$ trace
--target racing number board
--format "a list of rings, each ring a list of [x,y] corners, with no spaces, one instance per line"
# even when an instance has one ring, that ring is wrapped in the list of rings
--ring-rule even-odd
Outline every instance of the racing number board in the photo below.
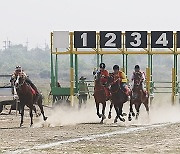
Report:
[[[96,48],[96,31],[74,31],[74,47],[77,48]]]
[[[180,31],[177,31],[177,48],[180,48]]]
[[[121,48],[121,31],[100,31],[100,48]]]
[[[125,34],[125,47],[128,48],[147,48],[147,31],[126,31]]]
[[[148,36],[147,38],[148,34],[147,31],[126,31],[125,34],[125,47],[128,48],[147,48]],[[151,44],[151,48],[173,48],[173,31],[151,31],[151,36],[150,40]],[[74,47],[77,48],[96,48],[96,31],[75,31],[74,34]],[[120,31],[100,31],[100,48],[121,48],[122,46],[122,40],[121,36],[122,32]],[[178,31],[177,34],[177,48],[180,48],[180,31]]]
[[[151,48],[172,48],[173,46],[173,31],[152,31],[151,34]]]

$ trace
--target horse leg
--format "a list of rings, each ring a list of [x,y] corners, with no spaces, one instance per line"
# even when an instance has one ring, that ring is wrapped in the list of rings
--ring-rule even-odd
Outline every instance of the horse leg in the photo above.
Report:
[[[149,108],[148,103],[148,99],[143,103],[146,109],[148,115],[149,117]]]
[[[40,97],[38,101],[38,105],[41,111],[41,113],[43,116],[43,120],[46,121],[47,119],[47,117],[45,116],[42,104],[42,97]]]
[[[99,103],[96,103],[97,114],[100,119],[102,116],[99,112]]]
[[[130,101],[130,110],[129,114],[128,119],[130,122],[132,120],[131,113],[133,117],[135,116],[135,112],[134,114],[133,109],[132,105],[133,105],[132,101]]]
[[[12,106],[12,104],[9,111],[9,114],[11,114]]]
[[[114,120],[114,123],[117,123],[117,120],[119,116],[118,117],[119,113],[118,108],[115,104],[114,107],[116,112],[116,116]]]
[[[79,95],[79,104],[78,108],[81,109],[82,101],[82,95]]]
[[[139,111],[141,104],[142,103],[138,104],[135,104],[136,112],[136,118],[135,119],[137,120],[139,116]]]
[[[23,125],[23,121],[24,113],[24,109],[25,105],[23,104],[21,107],[21,120],[20,127],[24,126]]]
[[[30,107],[30,111],[29,112],[31,120],[30,127],[33,125],[33,115],[32,111],[34,106],[33,105]]]
[[[109,113],[108,118],[111,119],[111,112],[113,105],[112,101],[110,105],[110,109]]]
[[[37,112],[36,108],[33,104],[32,108],[34,111],[36,115],[37,118],[39,116]]]
[[[100,123],[103,123],[103,120],[106,119],[105,112],[106,102],[105,102],[101,105],[103,105],[102,110],[102,119]]]
[[[120,104],[119,107],[118,111],[119,109],[119,115],[118,116],[121,121],[125,122],[125,119],[122,117],[120,116],[123,116],[122,112],[123,104]]]

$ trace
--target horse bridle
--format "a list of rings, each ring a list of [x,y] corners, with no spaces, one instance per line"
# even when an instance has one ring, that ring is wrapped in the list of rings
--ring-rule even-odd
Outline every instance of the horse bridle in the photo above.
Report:
[[[20,75],[18,75],[16,81],[15,82],[15,86],[18,90],[25,82],[25,81],[24,79],[22,83],[19,83]],[[18,86],[17,87],[17,85],[18,85]]]

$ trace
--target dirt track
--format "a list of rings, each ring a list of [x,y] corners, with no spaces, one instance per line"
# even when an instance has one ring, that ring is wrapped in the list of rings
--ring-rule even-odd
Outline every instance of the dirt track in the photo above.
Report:
[[[32,128],[29,127],[29,116],[27,110],[26,113],[24,125],[22,128],[19,128],[20,117],[15,117],[15,112],[12,113],[12,115],[5,115],[9,111],[4,111],[0,116],[0,153],[62,153],[107,153],[105,154],[114,153],[180,153],[180,124],[178,120],[170,122],[166,121],[162,121],[163,123],[154,122],[148,123],[146,122],[142,123],[143,119],[139,120],[139,122],[127,122],[123,124],[119,121],[117,124],[113,124],[113,120],[106,120],[104,124],[99,124],[100,120],[96,117],[95,112],[95,108],[91,105],[92,106],[87,108],[80,111],[74,111],[64,108],[57,112],[57,110],[51,112],[50,109],[46,109],[46,113],[49,117],[49,121],[45,123],[41,121],[41,117],[37,118],[35,117],[34,123],[34,127]],[[163,117],[163,111],[158,115]],[[171,111],[174,112],[175,110]]]

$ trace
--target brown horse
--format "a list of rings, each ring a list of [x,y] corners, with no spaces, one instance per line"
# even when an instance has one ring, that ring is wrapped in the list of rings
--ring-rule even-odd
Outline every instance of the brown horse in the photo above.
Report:
[[[106,103],[107,99],[106,98],[105,89],[104,89],[105,87],[101,84],[100,79],[100,72],[95,72],[97,73],[93,75],[95,75],[95,80],[94,93],[94,97],[96,105],[97,113],[98,117],[101,118],[101,122],[99,123],[103,123],[103,120],[106,118],[105,113]],[[99,104],[102,104],[102,114],[99,113]]]
[[[111,90],[112,97],[111,99],[112,103],[114,106],[116,112],[116,116],[114,122],[115,123],[117,122],[118,118],[122,121],[125,122],[125,119],[122,117],[126,114],[124,112],[124,115],[122,111],[123,105],[124,103],[128,101],[128,97],[123,90],[122,86],[120,85],[118,81],[114,82],[114,78],[113,74],[110,74],[109,81],[111,85],[110,92]]]
[[[20,73],[17,77],[14,83],[16,89],[20,102],[21,116],[21,120],[20,127],[23,126],[23,122],[24,110],[25,104],[28,108],[29,106],[30,111],[30,115],[31,121],[30,126],[32,126],[33,122],[33,117],[32,110],[35,110],[36,113],[36,109],[34,105],[33,106],[35,99],[35,94],[33,94],[32,90],[30,85],[25,82],[25,77]],[[43,116],[44,121],[48,119],[47,118],[44,114],[44,112],[42,102],[42,96],[41,94],[37,101],[37,104],[39,107]]]
[[[143,91],[142,82],[142,78],[141,73],[135,73],[134,76],[134,86],[132,90],[130,102],[130,110],[128,118],[129,122],[130,121],[132,120],[131,115],[134,116],[135,116],[135,114],[132,107],[134,103],[135,106],[136,112],[136,119],[138,119],[139,114],[139,110],[142,103],[143,103],[145,107],[148,114],[149,116],[149,94],[147,97],[146,95]]]

